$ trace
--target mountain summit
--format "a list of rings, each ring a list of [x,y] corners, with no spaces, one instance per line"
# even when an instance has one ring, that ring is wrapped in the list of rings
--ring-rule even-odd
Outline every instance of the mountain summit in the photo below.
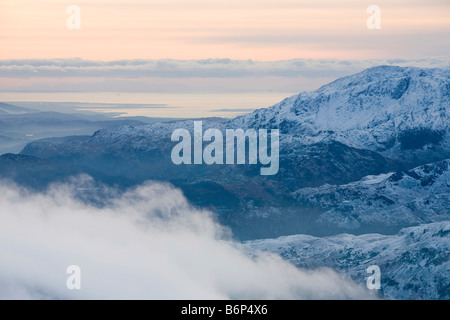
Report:
[[[230,121],[235,127],[275,127],[280,129],[282,133],[296,137],[298,143],[311,144],[319,142],[334,140],[353,147],[372,150],[394,158],[407,153],[421,154],[418,150],[425,149],[428,157],[432,158],[433,153],[438,161],[438,153],[449,151],[450,87],[450,68],[438,69],[407,68],[388,66],[381,66],[371,68],[357,74],[339,79],[312,92],[304,92],[285,99],[279,103],[267,109],[261,109]],[[437,145],[444,147],[434,150]],[[424,163],[413,163],[419,165]]]

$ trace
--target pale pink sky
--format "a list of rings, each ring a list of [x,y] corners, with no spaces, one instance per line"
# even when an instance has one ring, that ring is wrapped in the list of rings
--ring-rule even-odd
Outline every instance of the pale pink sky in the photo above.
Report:
[[[294,0],[117,0],[1,0],[0,5],[0,59],[32,59],[69,58],[76,57],[96,60],[141,59],[159,59],[163,58],[186,59],[221,58],[267,60],[279,60],[297,58],[330,58],[351,59],[442,56],[448,54],[450,47],[450,5],[448,0],[401,0],[377,1],[345,0],[341,1],[327,0],[306,1]],[[366,26],[366,9],[371,3],[381,7],[381,30],[369,30]],[[66,10],[69,5],[78,5],[81,10],[81,30],[69,30],[66,26],[67,15]]]

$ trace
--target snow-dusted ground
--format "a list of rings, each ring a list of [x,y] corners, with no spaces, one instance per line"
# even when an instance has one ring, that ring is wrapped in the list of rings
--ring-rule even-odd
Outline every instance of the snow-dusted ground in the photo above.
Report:
[[[345,272],[358,283],[364,284],[369,275],[365,270],[372,265],[380,266],[381,273],[381,284],[380,297],[388,299],[450,299],[450,220],[403,229],[396,235],[365,234],[359,236],[344,234],[322,238],[305,235],[296,235],[284,237],[251,241],[246,243],[250,254],[256,250],[270,251],[279,254],[299,267],[306,268],[329,267]]]
[[[324,211],[317,220],[324,225],[335,225],[347,230],[358,229],[362,224],[371,225],[400,226],[409,226],[446,220],[450,220],[450,159],[429,164],[404,172],[383,174],[376,176],[367,176],[361,180],[344,185],[325,185],[315,188],[302,188],[292,194],[305,207],[318,207]]]

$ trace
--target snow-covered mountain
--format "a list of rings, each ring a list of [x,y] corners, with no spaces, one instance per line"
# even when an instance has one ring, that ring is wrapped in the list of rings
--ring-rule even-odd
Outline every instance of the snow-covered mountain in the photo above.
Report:
[[[365,270],[372,265],[379,266],[381,273],[381,282],[380,297],[388,299],[450,299],[450,222],[446,221],[402,229],[397,235],[366,234],[357,236],[346,234],[342,234],[330,237],[320,238],[304,235],[296,235],[284,237],[251,241],[246,243],[250,253],[254,250],[270,251],[279,254],[299,267],[306,268],[329,267],[344,271],[358,283],[364,284],[369,275]]]
[[[348,146],[377,152],[386,157],[399,160],[409,168],[423,164],[450,158],[450,136],[449,132],[450,114],[450,69],[428,69],[381,66],[372,68],[351,76],[339,79],[313,92],[304,92],[286,99],[270,108],[257,110],[249,114],[227,121],[216,118],[203,119],[203,129],[216,128],[222,130],[226,128],[277,128],[281,130],[280,146],[282,154],[289,157],[303,153],[302,149],[306,145],[336,141]],[[171,133],[178,128],[193,130],[193,121],[186,120],[137,126],[127,126],[119,128],[100,130],[80,144],[73,144],[74,140],[65,143],[48,141],[29,144],[22,153],[47,158],[51,156],[67,156],[70,152],[75,153],[91,152],[93,147],[114,149],[114,155],[123,150],[155,150],[167,154],[173,145],[170,140]]]
[[[411,170],[366,177],[359,181],[343,185],[325,185],[315,188],[302,188],[293,193],[294,197],[302,207],[318,208],[322,212],[315,221],[324,228],[339,228],[345,231],[361,232],[371,228],[380,228],[384,225],[385,230],[397,230],[401,227],[446,220],[450,220],[450,159],[421,166]]]
[[[354,147],[376,151],[394,158],[421,148],[433,149],[435,145],[441,144],[440,152],[445,151],[448,157],[449,144],[450,102],[450,68],[438,69],[405,68],[388,66],[381,66],[368,69],[360,73],[339,79],[312,92],[304,92],[286,99],[270,108],[259,110],[232,120],[233,127],[277,127],[288,136],[292,136],[298,139],[297,143],[313,144],[322,141],[335,140]]]
[[[227,121],[217,118],[203,119],[204,131],[208,128],[216,128],[222,130],[226,128],[257,128],[280,129],[281,133],[280,147],[286,151],[299,146],[331,141],[337,141],[351,147],[379,152],[388,157],[397,158],[401,155],[415,154],[420,149],[430,158],[427,162],[449,158],[450,142],[449,128],[450,118],[450,68],[437,69],[406,68],[387,66],[382,66],[368,69],[360,73],[339,79],[312,92],[303,92],[288,98],[271,107],[257,110],[249,114]],[[137,148],[148,148],[160,142],[170,140],[171,133],[178,128],[185,128],[192,131],[193,127],[191,119],[132,127],[128,126],[117,129],[99,130],[94,137],[98,144],[120,143]]]

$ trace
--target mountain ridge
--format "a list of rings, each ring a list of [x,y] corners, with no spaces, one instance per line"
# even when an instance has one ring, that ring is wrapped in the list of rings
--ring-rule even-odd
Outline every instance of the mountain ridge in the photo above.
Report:
[[[312,92],[304,92],[287,98],[272,107],[257,110],[229,121],[233,126],[278,128],[283,133],[300,137],[297,143],[310,144],[322,141],[336,140],[352,147],[367,149],[378,152],[388,157],[409,158],[406,149],[417,151],[417,157],[427,157],[426,153],[436,153],[435,158],[429,157],[424,162],[411,161],[416,165],[439,160],[438,152],[446,152],[444,158],[449,158],[450,140],[449,128],[450,108],[450,68],[437,69],[409,68],[385,66],[380,66],[364,70],[357,74],[338,79]],[[420,139],[424,141],[410,149],[403,141]],[[419,152],[422,147],[431,146],[424,152]],[[433,150],[439,143],[443,148]]]

